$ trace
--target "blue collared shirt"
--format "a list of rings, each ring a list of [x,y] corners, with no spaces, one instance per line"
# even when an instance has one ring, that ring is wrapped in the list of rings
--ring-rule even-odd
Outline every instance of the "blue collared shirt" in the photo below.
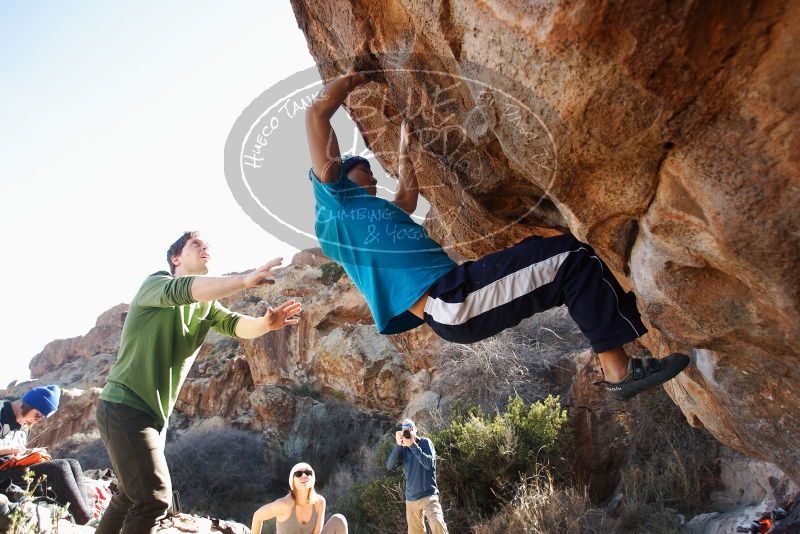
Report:
[[[387,468],[392,470],[401,462],[405,478],[405,497],[407,501],[415,501],[425,497],[438,494],[438,490],[436,482],[436,455],[433,443],[427,438],[421,437],[409,447],[403,447],[395,445],[387,460]]]

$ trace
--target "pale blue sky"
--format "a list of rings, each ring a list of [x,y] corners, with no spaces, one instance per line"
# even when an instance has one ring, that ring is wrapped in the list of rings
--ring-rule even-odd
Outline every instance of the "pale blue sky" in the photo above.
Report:
[[[314,64],[287,0],[264,0],[224,2],[131,2],[21,1],[0,1],[0,223],[2,242],[0,273],[4,303],[0,308],[3,342],[0,388],[13,379],[28,377],[27,362],[51,340],[85,334],[101,312],[120,302],[128,302],[146,274],[165,268],[164,250],[185,228],[203,230],[212,247],[212,274],[247,269],[279,255],[289,261],[294,249],[268,235],[241,211],[228,189],[223,173],[223,147],[229,130],[242,109],[270,85]]]

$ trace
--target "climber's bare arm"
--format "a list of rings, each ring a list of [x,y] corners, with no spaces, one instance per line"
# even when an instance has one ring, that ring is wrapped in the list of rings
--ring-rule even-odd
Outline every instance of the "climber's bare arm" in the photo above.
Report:
[[[347,74],[326,84],[321,93],[307,111],[306,116],[306,129],[313,170],[318,179],[324,183],[331,183],[339,180],[341,154],[336,135],[331,125],[330,120],[352,90],[367,81],[367,76],[351,68]]]
[[[399,157],[398,166],[398,186],[395,196],[394,203],[408,213],[411,214],[416,210],[419,193],[417,178],[415,172],[409,153],[410,134],[408,125],[404,120],[401,126],[399,147],[398,150]]]

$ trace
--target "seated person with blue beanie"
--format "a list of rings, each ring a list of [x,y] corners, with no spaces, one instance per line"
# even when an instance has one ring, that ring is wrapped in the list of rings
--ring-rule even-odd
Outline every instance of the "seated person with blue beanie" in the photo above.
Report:
[[[622,346],[647,333],[638,313],[634,294],[624,291],[609,269],[589,245],[568,234],[547,238],[531,237],[509,248],[457,265],[410,215],[416,208],[419,190],[409,151],[410,136],[405,123],[401,126],[398,169],[398,186],[393,203],[376,196],[376,181],[366,159],[356,156],[342,157],[330,120],[352,90],[368,81],[367,74],[350,69],[347,74],[328,83],[306,113],[306,130],[312,165],[309,175],[316,201],[315,231],[323,252],[341,265],[365,297],[381,334],[398,334],[426,323],[443,339],[457,343],[472,343],[492,336],[539,312],[564,304],[600,359],[609,393],[618,400],[627,400],[644,391],[674,378],[690,362],[687,355],[675,353],[660,360],[629,358]]]
[[[20,399],[14,402],[4,401],[0,410],[0,456],[24,455],[29,452],[28,445],[29,431],[32,426],[52,415],[58,410],[61,392],[57,384],[33,388]],[[30,469],[34,475],[34,481],[38,480],[42,475],[46,475],[46,484],[53,492],[58,503],[63,506],[68,506],[68,510],[78,524],[86,524],[92,517],[93,504],[89,502],[83,483],[83,473],[79,463],[73,459],[58,459],[32,465],[28,467],[16,467],[0,471],[0,487],[6,487],[9,482],[25,487],[23,476],[26,469]]]

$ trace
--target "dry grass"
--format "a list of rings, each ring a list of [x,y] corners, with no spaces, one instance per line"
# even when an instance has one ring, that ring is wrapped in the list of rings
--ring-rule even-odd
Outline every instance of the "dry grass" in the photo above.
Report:
[[[105,469],[111,467],[111,463],[105,446],[100,437],[99,431],[95,430],[90,432],[73,434],[62,440],[49,449],[54,458],[70,458],[78,460],[84,470],[95,469]]]
[[[587,489],[573,486],[559,486],[550,476],[544,475],[527,480],[517,490],[516,497],[491,518],[472,527],[472,534],[495,534],[501,532],[507,534],[623,534],[643,533],[652,534],[671,534],[680,532],[679,516],[675,510],[666,506],[665,496],[669,494],[671,484],[664,485],[671,475],[660,475],[650,468],[645,472],[637,468],[630,468],[624,477],[623,484],[625,494],[619,508],[613,512],[598,507],[589,497]],[[453,532],[461,532],[460,527]]]
[[[294,438],[304,445],[287,456],[286,445],[279,442],[270,442],[266,443],[269,456],[267,464],[269,468],[278,472],[288,474],[290,467],[299,461],[307,461],[315,468],[318,483],[326,482],[334,475],[340,466],[355,466],[364,459],[363,446],[369,447],[380,441],[390,423],[388,419],[379,414],[358,409],[344,402],[331,398],[326,398],[324,405],[317,405],[306,413],[297,423],[298,430]]]
[[[476,404],[488,412],[502,408],[509,396],[518,395],[528,402],[543,399],[555,389],[550,376],[563,365],[565,356],[589,345],[563,307],[542,313],[524,321],[518,326],[507,330],[486,340],[469,345],[452,344],[437,363],[450,391],[459,391],[459,398],[463,401]]]
[[[329,504],[333,505],[350,493],[356,483],[372,480],[385,474],[385,458],[379,459],[374,449],[364,444],[345,462],[338,462],[331,476],[321,482],[320,491],[325,497]]]
[[[248,523],[255,509],[266,502],[266,489],[286,485],[284,477],[268,471],[262,459],[263,441],[260,435],[232,428],[206,430],[192,429],[167,444],[165,453],[168,462],[174,490],[179,490],[184,511]]]
[[[492,518],[473,527],[472,532],[476,534],[495,534],[499,533],[516,534],[575,534],[607,532],[606,525],[610,521],[603,512],[594,508],[585,489],[582,491],[573,487],[558,488],[551,477],[543,475],[528,480],[521,484],[514,499]]]
[[[690,427],[679,409],[663,391],[652,395],[643,395],[623,420],[628,436],[628,463],[622,472],[622,483],[625,494],[621,512],[624,516],[627,505],[633,514],[643,505],[651,506],[655,510],[674,510],[689,516],[708,510],[711,492],[718,489],[719,479],[718,458],[720,445],[707,431]]]

